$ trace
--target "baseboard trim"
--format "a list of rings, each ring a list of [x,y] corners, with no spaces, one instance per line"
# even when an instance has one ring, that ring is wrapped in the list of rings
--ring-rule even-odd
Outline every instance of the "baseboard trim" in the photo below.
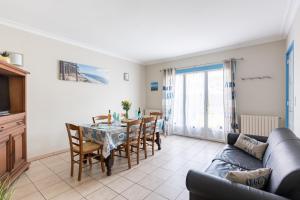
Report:
[[[61,150],[45,154],[37,156],[32,157],[27,160],[30,162],[31,162],[42,159],[52,156],[67,152],[70,150],[68,149],[64,149],[62,150]]]

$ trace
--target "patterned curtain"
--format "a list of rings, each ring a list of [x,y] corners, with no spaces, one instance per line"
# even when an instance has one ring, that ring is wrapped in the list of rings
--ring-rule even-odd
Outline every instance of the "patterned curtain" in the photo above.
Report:
[[[234,133],[238,133],[239,131],[238,118],[237,114],[236,99],[235,83],[236,65],[237,65],[236,60],[232,59],[231,60],[225,61],[224,64],[224,129],[225,133],[233,132]]]
[[[163,113],[165,121],[165,126],[164,128],[165,134],[170,135],[172,132],[173,111],[174,98],[174,94],[175,74],[175,69],[173,68],[163,69],[163,88],[162,101],[162,105]]]

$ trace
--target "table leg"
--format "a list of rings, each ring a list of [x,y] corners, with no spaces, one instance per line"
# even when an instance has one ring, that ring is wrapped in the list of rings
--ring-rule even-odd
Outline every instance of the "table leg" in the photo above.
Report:
[[[112,153],[114,152],[111,152],[111,153],[108,157],[104,159],[107,170],[107,176],[111,176],[112,173],[111,172],[112,167],[114,163],[114,161],[112,157]]]
[[[161,144],[160,133],[158,132],[156,132],[156,140],[155,141],[158,146],[158,150],[161,150]]]

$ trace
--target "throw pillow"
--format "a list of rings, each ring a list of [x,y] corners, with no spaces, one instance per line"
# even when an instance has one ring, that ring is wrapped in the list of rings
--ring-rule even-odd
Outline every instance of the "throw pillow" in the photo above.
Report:
[[[260,169],[248,171],[229,171],[225,177],[226,179],[231,181],[234,182],[243,184],[249,186],[259,189],[263,189],[266,185],[268,181],[269,177],[271,173],[271,169],[269,168],[262,168]]]
[[[262,160],[263,156],[268,145],[269,144],[258,141],[243,134],[240,134],[234,146],[246,152],[260,160]]]

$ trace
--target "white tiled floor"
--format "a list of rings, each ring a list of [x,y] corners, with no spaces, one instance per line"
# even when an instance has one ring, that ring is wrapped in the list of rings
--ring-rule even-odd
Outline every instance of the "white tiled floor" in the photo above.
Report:
[[[170,136],[162,139],[162,151],[155,151],[155,155],[151,156],[150,150],[147,158],[145,160],[142,152],[139,166],[133,159],[133,166],[131,170],[127,170],[127,159],[116,157],[113,169],[113,175],[108,177],[106,173],[102,173],[98,164],[94,165],[91,170],[88,166],[84,171],[82,181],[78,183],[77,178],[78,165],[75,165],[75,171],[74,178],[70,177],[70,157],[68,153],[61,154],[37,161],[31,163],[30,169],[17,180],[14,186],[15,187],[14,200],[93,200],[108,200],[112,199],[117,200],[138,200],[142,199],[149,200],[164,200],[168,199],[173,200],[188,200],[188,192],[185,185],[186,175],[189,169],[203,170],[207,167],[214,156],[223,148],[224,144],[176,136]]]

